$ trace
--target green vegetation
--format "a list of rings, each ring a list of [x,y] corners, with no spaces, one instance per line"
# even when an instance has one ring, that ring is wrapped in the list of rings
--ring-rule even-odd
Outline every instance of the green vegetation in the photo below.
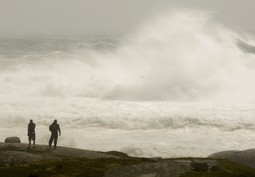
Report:
[[[16,151],[20,148],[11,146],[7,146],[6,147],[2,147],[1,146],[0,151]]]
[[[137,158],[117,159],[113,158],[95,159],[75,158],[73,159],[53,160],[51,161],[49,160],[41,162],[41,163],[28,166],[23,166],[4,168],[0,168],[0,176],[7,177],[85,177],[102,177],[105,171],[110,168],[115,167],[127,165],[132,165],[136,164],[154,162],[150,159],[142,158]],[[205,172],[200,172],[194,171],[183,174],[179,177],[255,177],[255,170],[246,166],[240,165],[236,163],[225,160],[218,160],[219,164],[222,167],[219,169],[215,168],[215,171]]]
[[[255,169],[253,169],[249,167],[232,162],[228,160],[218,160],[219,166],[221,166],[221,168],[215,168],[215,170],[210,169],[212,170],[209,172],[195,172],[197,171],[188,172],[184,174],[183,174],[179,177],[255,177]]]
[[[4,168],[0,168],[0,176],[7,177],[85,177],[83,176],[90,177],[102,177],[104,173],[108,168],[126,165],[131,165],[135,164],[152,162],[152,160],[143,158],[138,158],[118,159],[112,158],[98,159],[94,159],[76,158],[74,159],[68,159],[48,161],[44,161],[39,164],[32,165],[28,166],[24,166]]]

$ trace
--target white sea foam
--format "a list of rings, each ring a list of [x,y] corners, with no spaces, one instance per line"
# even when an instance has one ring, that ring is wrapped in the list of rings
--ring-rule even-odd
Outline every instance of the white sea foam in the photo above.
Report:
[[[31,39],[23,43],[18,40],[5,39],[0,48],[3,53],[0,57],[0,135],[1,140],[12,134],[20,136],[24,142],[26,138],[26,126],[29,119],[33,119],[37,124],[37,137],[39,143],[47,143],[48,133],[48,125],[57,117],[63,129],[63,137],[59,139],[61,145],[100,150],[118,150],[126,152],[131,155],[148,156],[204,156],[219,150],[248,148],[252,146],[251,141],[255,124],[254,90],[255,86],[255,57],[253,53],[248,53],[237,45],[238,41],[247,41],[243,37],[221,25],[211,22],[209,14],[198,12],[178,12],[163,15],[142,26],[138,31],[115,44],[106,40],[102,42],[67,40],[61,41],[55,39],[43,40],[37,40]],[[249,37],[250,44],[255,42]]]

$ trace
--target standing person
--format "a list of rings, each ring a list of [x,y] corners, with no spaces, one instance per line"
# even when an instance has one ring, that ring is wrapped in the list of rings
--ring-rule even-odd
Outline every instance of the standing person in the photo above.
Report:
[[[36,124],[32,122],[34,121],[31,119],[29,124],[28,125],[28,132],[27,137],[28,135],[29,144],[28,149],[30,149],[31,143],[31,139],[33,142],[33,148],[35,148],[35,130]]]
[[[61,132],[59,124],[57,124],[57,120],[55,119],[53,123],[49,126],[49,130],[51,131],[51,136],[49,140],[49,146],[51,149],[52,142],[54,139],[54,151],[56,148],[58,136],[58,132],[60,137],[61,136]]]

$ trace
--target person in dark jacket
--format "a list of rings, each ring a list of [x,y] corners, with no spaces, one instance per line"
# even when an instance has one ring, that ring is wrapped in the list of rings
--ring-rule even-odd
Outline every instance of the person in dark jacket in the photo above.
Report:
[[[33,148],[35,148],[35,130],[36,124],[32,122],[34,121],[31,119],[29,124],[28,125],[28,130],[27,137],[28,135],[29,144],[28,149],[30,149],[31,143],[31,139],[33,142]]]
[[[49,147],[51,148],[53,140],[54,142],[54,151],[56,148],[58,137],[58,135],[61,136],[61,132],[59,124],[57,124],[57,120],[55,119],[53,123],[49,126],[49,130],[51,131],[51,136],[49,140]]]

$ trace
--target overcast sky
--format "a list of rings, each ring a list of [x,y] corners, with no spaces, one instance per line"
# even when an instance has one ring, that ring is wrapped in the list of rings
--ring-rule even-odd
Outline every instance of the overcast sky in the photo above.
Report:
[[[191,9],[201,9],[215,12],[215,19],[220,22],[236,30],[245,31],[254,31],[255,26],[254,21],[255,13],[254,9],[255,5],[255,0],[0,0],[0,34],[34,34],[38,33],[59,34],[112,34],[127,33],[145,20],[147,20],[155,14],[159,14],[173,7]]]

